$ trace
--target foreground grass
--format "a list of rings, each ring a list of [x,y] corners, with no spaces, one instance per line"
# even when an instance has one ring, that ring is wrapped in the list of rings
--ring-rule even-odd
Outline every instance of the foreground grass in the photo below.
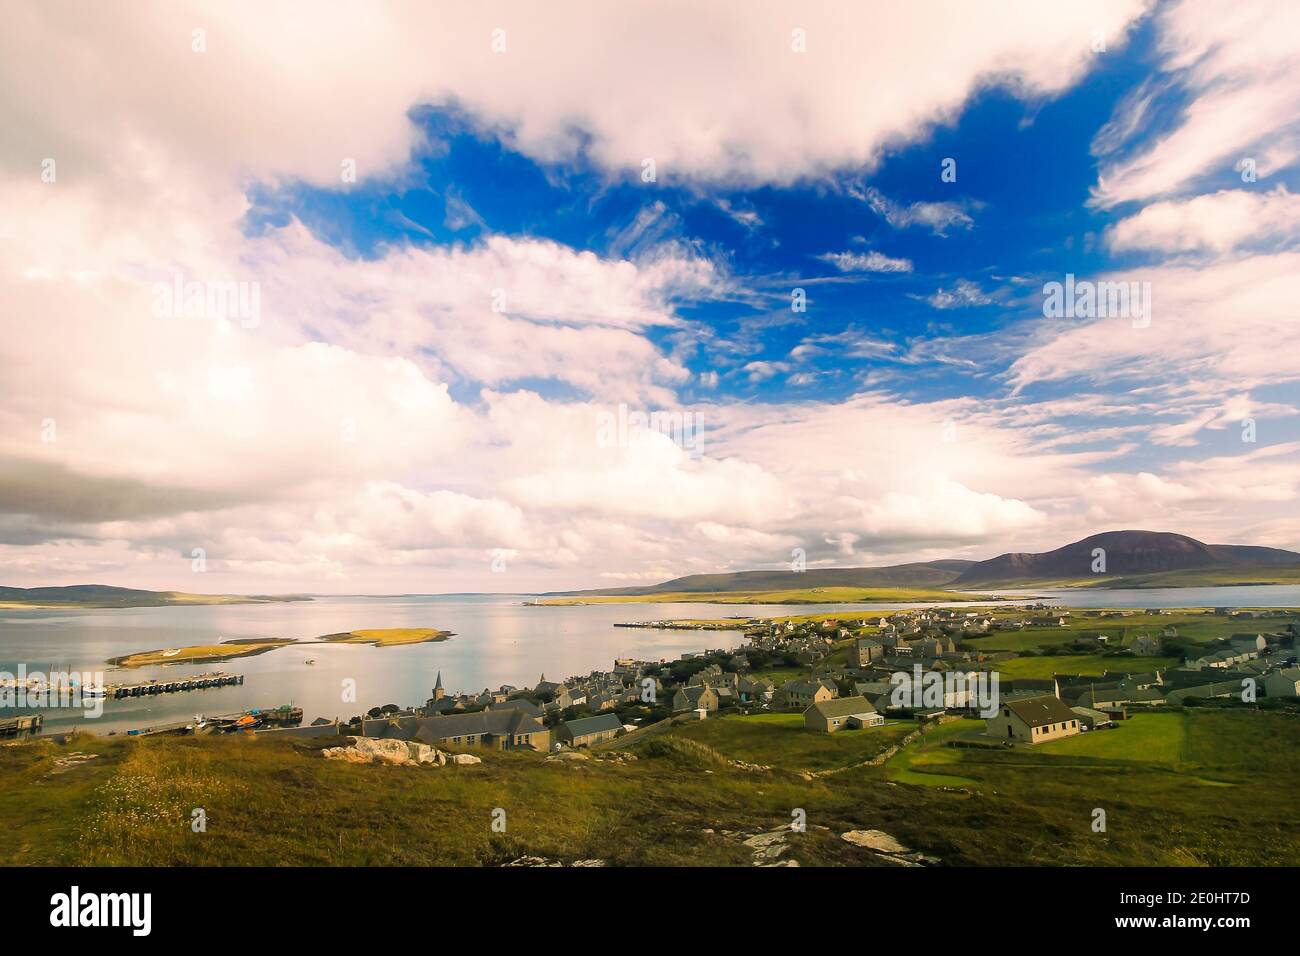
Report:
[[[484,753],[482,765],[440,769],[350,765],[323,760],[313,744],[254,737],[124,739],[77,737],[64,747],[46,741],[0,747],[0,861],[6,864],[243,865],[495,865],[527,853],[561,859],[599,858],[620,865],[749,865],[750,852],[722,830],[753,832],[789,825],[793,807],[806,810],[810,830],[792,841],[791,857],[806,865],[866,864],[879,861],[837,838],[848,828],[880,828],[913,847],[955,865],[1287,865],[1300,855],[1300,825],[1292,810],[1300,781],[1300,717],[1286,713],[1211,709],[1137,716],[1118,731],[1095,731],[1057,744],[991,750],[955,749],[946,743],[979,733],[978,721],[962,721],[928,733],[882,767],[861,762],[907,724],[830,736],[802,730],[780,715],[717,719],[647,732],[623,745],[640,759],[546,762],[536,755]],[[207,813],[207,832],[192,832],[191,813],[200,806]],[[80,766],[59,766],[74,751],[99,755]],[[766,773],[736,769],[733,759],[776,766]],[[493,809],[507,811],[506,833],[491,831]],[[1107,810],[1107,832],[1090,829],[1095,808]],[[840,771],[807,780],[810,767]]]

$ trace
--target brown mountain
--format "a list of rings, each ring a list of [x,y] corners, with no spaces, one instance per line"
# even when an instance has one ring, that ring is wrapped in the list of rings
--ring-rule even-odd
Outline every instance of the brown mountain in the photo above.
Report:
[[[973,561],[947,558],[943,560],[881,567],[812,569],[801,572],[786,570],[773,570],[691,575],[648,586],[617,588],[555,593],[547,596],[589,595],[594,596],[638,596],[662,593],[699,593],[741,591],[769,591],[810,588],[839,587],[875,588],[894,587],[942,587],[954,581]]]
[[[1007,553],[973,564],[951,583],[956,587],[1030,581],[1066,581],[1087,579],[1098,575],[1093,572],[1094,549],[1104,549],[1106,577],[1188,570],[1226,570],[1300,566],[1300,553],[1266,547],[1207,544],[1187,536],[1173,533],[1129,530],[1099,533],[1045,553]]]

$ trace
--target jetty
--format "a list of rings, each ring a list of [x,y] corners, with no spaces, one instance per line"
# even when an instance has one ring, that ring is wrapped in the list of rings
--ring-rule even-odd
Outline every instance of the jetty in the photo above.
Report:
[[[202,735],[251,731],[271,727],[282,727],[297,726],[303,719],[303,708],[287,704],[274,708],[257,708],[232,714],[211,716],[197,715],[189,721],[179,721],[126,731],[126,736],[135,737],[170,735],[180,736],[189,735]]]
[[[0,740],[20,739],[39,734],[43,724],[43,715],[37,714],[5,718],[0,718]]]
[[[195,675],[191,677],[172,679],[155,679],[140,683],[129,684],[111,683],[106,685],[104,696],[113,699],[120,699],[149,696],[158,694],[183,692],[217,687],[243,685],[245,676],[219,672]]]

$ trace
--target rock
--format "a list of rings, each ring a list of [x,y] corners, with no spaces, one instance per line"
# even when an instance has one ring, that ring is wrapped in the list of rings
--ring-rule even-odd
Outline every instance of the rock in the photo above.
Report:
[[[351,746],[328,748],[322,751],[323,757],[353,763],[379,763],[396,766],[409,765],[429,765],[440,766],[445,763],[445,755],[431,746],[416,742],[358,737]]]
[[[471,754],[457,753],[448,756],[449,762],[456,765],[468,765],[479,764],[482,762],[480,758]]]
[[[561,751],[547,756],[546,760],[563,761],[584,761],[590,759],[589,755],[583,752],[577,751]]]
[[[331,759],[354,763],[372,763],[371,755],[362,752],[352,747],[336,747],[324,749],[321,754],[327,759]]]
[[[566,866],[562,861],[553,859],[534,856],[525,856],[504,864],[505,867],[562,867]],[[603,867],[608,865],[606,861],[598,859],[584,859],[575,861],[567,865],[574,867]]]
[[[786,839],[791,831],[787,827],[776,830],[760,833],[749,837],[742,841],[744,845],[753,851],[753,866],[769,865],[789,849]]]
[[[891,854],[905,853],[909,852],[908,848],[890,835],[882,831],[876,830],[853,830],[842,834],[841,838],[854,845],[882,853]]]

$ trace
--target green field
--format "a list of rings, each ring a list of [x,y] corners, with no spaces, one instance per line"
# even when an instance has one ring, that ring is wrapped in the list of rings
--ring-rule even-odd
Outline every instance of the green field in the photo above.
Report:
[[[1124,656],[1112,657],[1103,657],[1099,655],[1053,655],[1049,656],[1026,656],[999,662],[994,666],[1003,679],[1046,679],[1056,674],[1069,675],[1101,675],[1104,671],[1145,672],[1174,665],[1179,662],[1177,658]]]
[[[846,767],[874,757],[916,727],[910,722],[889,722],[880,727],[840,731],[831,735],[807,729],[800,713],[770,713],[747,716],[731,716],[676,725],[670,733],[706,744],[731,759],[772,766],[795,772],[813,772]]]
[[[543,606],[558,606],[598,604],[677,603],[762,604],[879,603],[939,602],[950,603],[988,601],[988,597],[928,588],[874,588],[828,587],[769,591],[686,592],[668,592],[645,595],[594,595],[537,599],[537,604]]]
[[[983,720],[963,719],[943,724],[930,731],[913,744],[903,749],[886,764],[888,778],[897,782],[936,787],[963,787],[977,782],[973,779],[945,772],[960,763],[961,751],[944,746],[948,741],[958,737],[978,736],[983,732],[984,724]]]
[[[1091,757],[1112,760],[1136,760],[1162,764],[1177,765],[1185,763],[1189,755],[1187,734],[1188,714],[1181,712],[1138,714],[1112,728],[1086,732],[1075,736],[1036,745],[1034,749],[1043,753]]]

